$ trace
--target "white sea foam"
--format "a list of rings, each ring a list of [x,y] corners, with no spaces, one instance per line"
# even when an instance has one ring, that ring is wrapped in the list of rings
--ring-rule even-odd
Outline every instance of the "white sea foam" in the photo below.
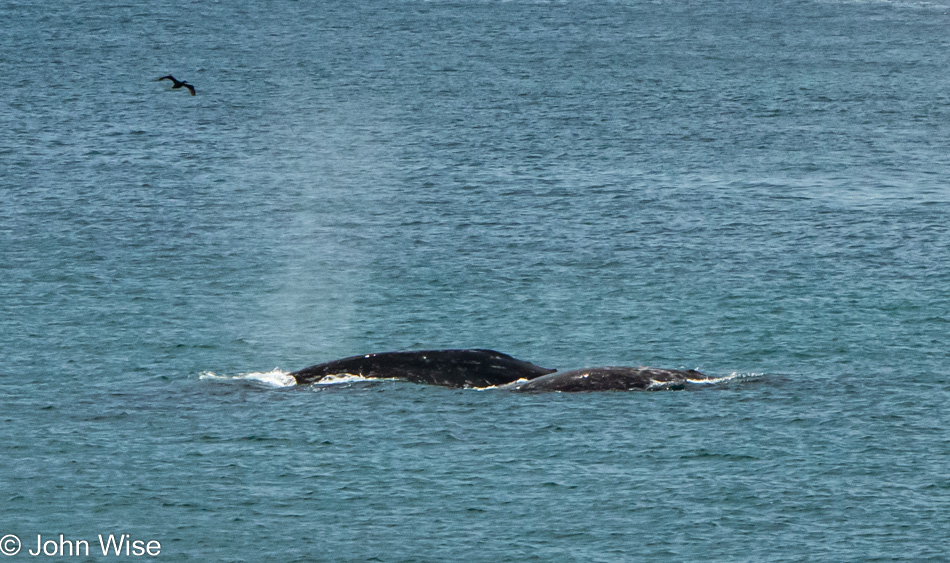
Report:
[[[222,381],[244,381],[271,387],[290,387],[296,385],[296,379],[288,372],[276,368],[267,372],[253,372],[234,375],[219,375],[209,371],[202,372],[198,378]],[[336,374],[327,376],[311,385],[324,386],[371,381],[396,381],[396,379],[367,378],[356,374]],[[746,373],[734,372],[725,376],[716,378],[686,379],[689,384],[716,384],[739,380],[752,379],[764,376],[764,373]],[[520,379],[506,384],[475,389],[480,390],[503,389],[515,389],[528,381],[527,379]],[[652,390],[661,389],[675,384],[675,382],[658,381],[653,380],[648,388]]]
[[[368,378],[354,374],[334,374],[332,375],[328,375],[313,384],[316,385],[333,385],[358,382],[371,381],[371,380],[375,381],[380,380],[375,378]]]
[[[273,387],[288,387],[296,385],[296,379],[288,372],[276,368],[268,372],[253,372],[240,374],[231,376],[223,375],[218,375],[209,371],[204,372],[199,375],[200,379],[208,379],[224,381],[247,381]]]
[[[526,378],[520,378],[516,380],[508,383],[507,383],[480,388],[478,386],[472,389],[481,390],[504,389],[516,389],[530,380]]]
[[[693,385],[712,385],[726,383],[733,381],[757,378],[765,375],[761,373],[744,373],[734,372],[728,375],[720,377],[702,378],[687,378],[686,382]],[[646,389],[653,390],[659,390],[680,385],[682,382],[672,381],[664,381],[652,380]]]
[[[737,380],[751,379],[761,377],[765,375],[764,373],[748,373],[732,372],[731,374],[721,377],[715,378],[693,379],[687,379],[688,382],[694,384],[717,384]]]

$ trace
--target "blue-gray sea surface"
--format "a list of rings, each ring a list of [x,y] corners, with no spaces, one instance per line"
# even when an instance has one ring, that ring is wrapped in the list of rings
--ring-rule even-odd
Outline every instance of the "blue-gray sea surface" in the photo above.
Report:
[[[23,540],[18,560],[34,560],[37,538],[91,541],[107,533],[161,542],[160,561],[947,561],[950,545],[950,1],[749,0],[230,2],[3,0],[0,4],[0,444],[0,533]],[[619,365],[695,368],[730,381],[693,391],[521,395],[499,390],[446,389],[393,381],[284,388],[271,379],[311,364],[365,352],[486,346],[550,368]],[[195,85],[197,96],[154,79],[170,73]]]

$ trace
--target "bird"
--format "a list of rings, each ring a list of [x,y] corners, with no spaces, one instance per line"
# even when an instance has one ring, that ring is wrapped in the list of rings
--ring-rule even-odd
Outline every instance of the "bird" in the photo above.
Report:
[[[172,81],[173,83],[172,89],[178,89],[183,87],[187,88],[190,92],[192,96],[196,96],[196,92],[194,86],[190,84],[185,81],[180,81],[176,79],[171,75],[166,75],[155,80],[158,81],[168,79]]]

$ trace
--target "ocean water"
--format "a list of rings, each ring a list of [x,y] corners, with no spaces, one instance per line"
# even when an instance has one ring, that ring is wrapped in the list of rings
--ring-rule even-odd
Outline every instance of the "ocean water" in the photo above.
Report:
[[[128,558],[179,561],[947,561],[950,545],[950,11],[947,0],[746,0],[233,2],[3,0],[0,11],[0,348],[0,550],[22,541],[16,560],[57,559],[63,553],[30,555],[40,540],[88,541],[91,554],[66,559],[103,560],[97,535],[160,542],[160,555]],[[311,364],[360,353],[444,347],[490,347],[549,368],[620,365],[696,368],[730,381],[692,391],[518,395],[498,390],[454,390],[390,381],[287,387],[285,373]],[[154,79],[169,73],[196,85],[196,97]]]

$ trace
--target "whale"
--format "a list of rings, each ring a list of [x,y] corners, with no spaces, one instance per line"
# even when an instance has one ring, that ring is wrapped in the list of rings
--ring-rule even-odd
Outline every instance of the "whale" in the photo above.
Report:
[[[562,392],[623,391],[642,391],[653,390],[682,389],[690,382],[714,379],[696,370],[680,370],[644,367],[631,367],[607,366],[572,370],[545,375],[523,382],[515,382],[506,388],[518,392],[545,392],[549,391]]]
[[[441,349],[434,350],[388,352],[354,356],[314,365],[291,373],[298,385],[317,383],[329,376],[353,375],[371,379],[395,379],[454,388],[483,388],[503,385],[523,379],[530,380],[553,373],[557,370],[542,367],[493,350],[483,349]]]

